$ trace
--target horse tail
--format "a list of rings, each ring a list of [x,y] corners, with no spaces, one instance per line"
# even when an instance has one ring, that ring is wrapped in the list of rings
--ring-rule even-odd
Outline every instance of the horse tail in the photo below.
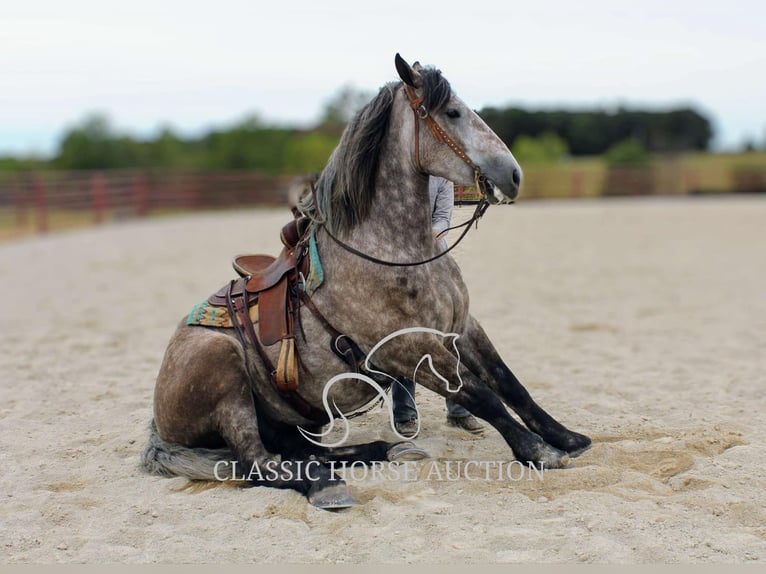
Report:
[[[217,476],[215,470],[217,462],[224,461],[230,461],[234,460],[233,452],[227,448],[212,449],[204,448],[192,448],[165,441],[158,434],[154,420],[152,420],[150,426],[150,434],[148,443],[141,457],[141,467],[148,473],[167,477],[178,476],[184,477],[194,480],[206,480],[210,481],[221,480],[218,476],[224,476],[229,466],[225,466]]]

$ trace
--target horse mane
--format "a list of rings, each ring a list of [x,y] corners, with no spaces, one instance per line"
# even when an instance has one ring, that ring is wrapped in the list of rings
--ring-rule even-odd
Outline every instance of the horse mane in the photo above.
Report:
[[[314,220],[322,222],[333,234],[344,235],[367,219],[375,197],[379,160],[384,141],[387,134],[395,95],[403,82],[390,82],[381,88],[378,94],[356,114],[346,127],[338,144],[316,182],[316,205],[311,194],[305,197],[298,207],[300,211]],[[444,109],[452,93],[450,85],[437,68],[425,67],[418,69],[422,79],[424,105],[431,113]]]

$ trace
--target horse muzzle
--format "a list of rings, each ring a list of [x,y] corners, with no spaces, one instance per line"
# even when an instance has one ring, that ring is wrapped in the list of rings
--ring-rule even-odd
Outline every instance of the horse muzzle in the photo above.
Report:
[[[502,187],[491,180],[487,179],[484,186],[485,195],[491,204],[513,204],[519,193],[519,185],[514,183]]]
[[[508,204],[513,203],[519,194],[522,180],[522,172],[517,163],[514,161],[509,164],[499,165],[486,165],[486,171],[480,174],[485,178],[482,184],[482,190],[491,204]]]

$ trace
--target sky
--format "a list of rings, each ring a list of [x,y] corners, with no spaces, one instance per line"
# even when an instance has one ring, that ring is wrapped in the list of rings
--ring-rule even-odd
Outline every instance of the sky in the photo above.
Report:
[[[106,0],[2,0],[0,7],[0,154],[54,154],[63,134],[91,112],[107,113],[118,130],[146,138],[165,125],[184,135],[196,135],[214,127],[225,127],[253,113],[270,122],[307,126],[318,119],[326,102],[344,86],[372,92],[396,77],[394,55],[440,68],[456,92],[470,107],[521,105],[529,108],[646,107],[657,109],[690,104],[713,120],[716,149],[738,149],[746,139],[766,147],[766,2],[751,0],[705,1],[535,0],[403,1],[367,2],[363,0],[220,0],[216,1],[140,0],[117,2]]]

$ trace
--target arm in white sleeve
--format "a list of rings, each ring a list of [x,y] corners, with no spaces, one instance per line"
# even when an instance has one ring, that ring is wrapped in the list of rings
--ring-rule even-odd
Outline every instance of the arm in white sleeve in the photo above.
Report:
[[[429,183],[429,189],[432,200],[433,209],[432,214],[432,227],[435,232],[440,233],[450,227],[451,217],[454,205],[454,186],[452,182],[442,178],[432,177]]]

